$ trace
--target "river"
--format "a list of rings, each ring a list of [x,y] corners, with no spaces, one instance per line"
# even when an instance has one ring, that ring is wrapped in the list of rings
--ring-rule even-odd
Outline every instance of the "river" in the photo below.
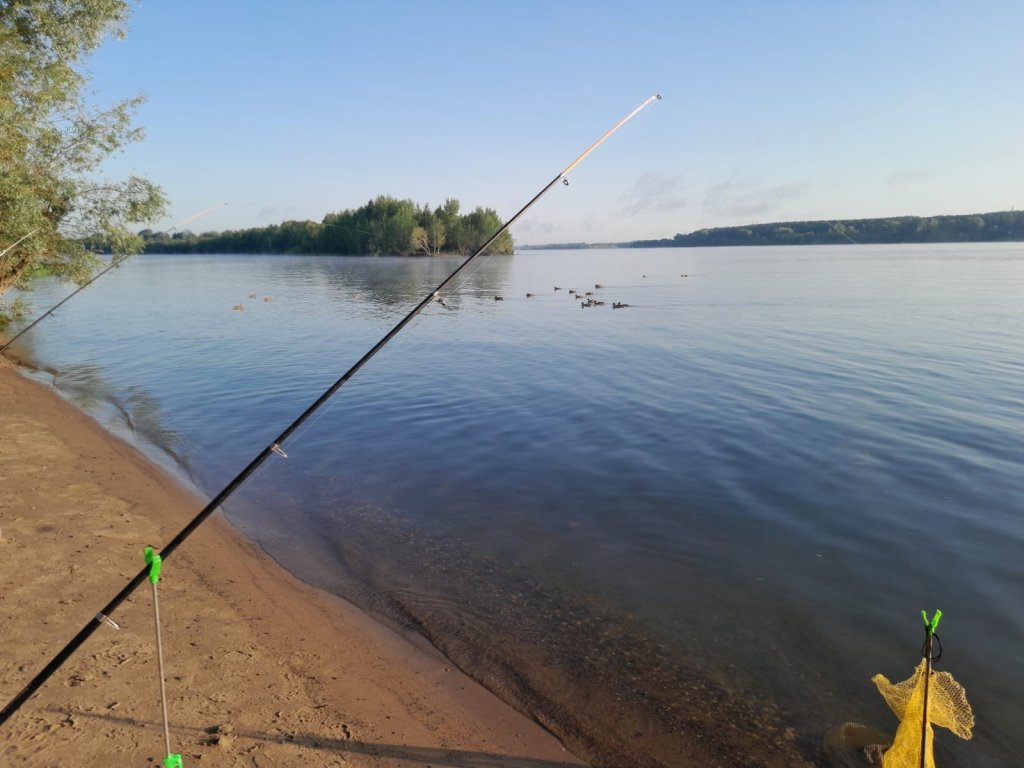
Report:
[[[894,680],[909,677],[921,653],[921,609],[942,609],[943,668],[963,683],[979,721],[972,742],[939,730],[939,764],[985,768],[1013,764],[1024,749],[1024,658],[1021,654],[1024,521],[1024,245],[975,245],[540,251],[486,259],[428,308],[357,376],[226,505],[230,520],[300,578],[350,599],[400,627],[423,634],[458,664],[600,765],[674,765],[694,742],[731,765],[775,765],[797,752],[818,764],[824,731],[848,720],[892,732],[897,724],[869,679],[879,671]],[[96,283],[19,341],[47,382],[208,494],[218,490],[454,267],[455,259],[150,255],[136,258]],[[71,289],[44,280],[28,298],[40,312]],[[568,290],[591,291],[604,305],[585,308]]]

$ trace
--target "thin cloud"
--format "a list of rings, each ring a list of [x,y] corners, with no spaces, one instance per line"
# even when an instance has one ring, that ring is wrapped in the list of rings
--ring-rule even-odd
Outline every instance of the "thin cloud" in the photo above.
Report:
[[[282,210],[273,205],[266,205],[256,213],[258,220],[263,221],[281,222],[298,218],[298,209],[291,205],[285,206]]]
[[[888,186],[901,186],[910,184],[928,179],[932,175],[929,171],[922,169],[900,169],[891,174],[888,178],[886,182]]]
[[[555,223],[549,220],[535,220],[524,218],[513,225],[516,232],[524,234],[549,234],[558,230],[559,226]]]
[[[675,178],[645,171],[637,180],[630,189],[623,193],[621,199],[623,204],[622,213],[627,216],[635,216],[643,212],[670,213],[685,207],[687,201],[680,193],[680,185]]]
[[[769,187],[760,187],[747,178],[718,184],[707,190],[702,207],[709,214],[724,216],[750,216],[768,213],[778,208],[785,202],[803,196],[811,186],[807,183],[795,182]]]

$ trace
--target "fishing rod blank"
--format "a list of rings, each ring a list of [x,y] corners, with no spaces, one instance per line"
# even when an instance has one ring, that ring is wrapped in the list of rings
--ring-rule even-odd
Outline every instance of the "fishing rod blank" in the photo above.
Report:
[[[8,348],[22,335],[30,330],[47,317],[52,315],[61,306],[112,269],[121,264],[125,259],[115,260],[108,266],[55,305],[42,314],[30,324],[20,331],[3,345],[0,349],[0,354]]]
[[[20,238],[3,250],[0,254],[0,258],[5,257],[7,253],[14,249],[16,247],[22,242],[30,237],[40,230],[36,228]]]
[[[268,445],[209,502],[164,548],[159,554],[164,561],[273,454],[288,458],[281,447],[289,437],[427,306],[435,300],[440,300],[442,291],[478,256],[482,253],[546,193],[561,180],[568,183],[565,177],[591,153],[650,103],[661,98],[660,93],[651,96],[607,131],[546,185],[425,297],[346,372],[329,387]],[[150,574],[148,566],[143,569],[72,638],[54,657],[0,712],[0,725],[6,722],[27,700],[93,633]]]

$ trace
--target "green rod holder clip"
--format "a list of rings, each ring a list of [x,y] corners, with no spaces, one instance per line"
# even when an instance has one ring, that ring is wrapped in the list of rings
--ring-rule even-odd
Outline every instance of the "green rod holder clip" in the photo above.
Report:
[[[943,614],[941,610],[936,609],[935,613],[932,619],[929,619],[925,611],[923,609],[921,612],[922,619],[927,633],[930,636],[935,634],[939,622]]]
[[[150,566],[149,578],[150,582],[155,585],[159,581],[161,572],[162,562],[161,555],[155,552],[152,546],[147,546],[144,550],[145,563]]]

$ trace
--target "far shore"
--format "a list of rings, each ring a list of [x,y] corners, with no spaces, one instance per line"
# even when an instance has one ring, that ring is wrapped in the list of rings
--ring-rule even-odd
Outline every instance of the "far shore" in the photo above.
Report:
[[[218,515],[210,519],[165,563],[159,592],[172,745],[187,765],[248,766],[432,766],[559,768],[584,765],[548,732],[501,702],[418,637],[396,633],[345,601],[312,588],[292,577]],[[205,501],[47,387],[22,375],[11,361],[0,357],[0,602],[5,641],[0,645],[0,698],[4,704],[143,566],[142,549],[168,541]],[[112,617],[121,629],[102,626],[0,730],[0,765],[22,766],[162,764],[164,750],[151,589],[147,581]]]

